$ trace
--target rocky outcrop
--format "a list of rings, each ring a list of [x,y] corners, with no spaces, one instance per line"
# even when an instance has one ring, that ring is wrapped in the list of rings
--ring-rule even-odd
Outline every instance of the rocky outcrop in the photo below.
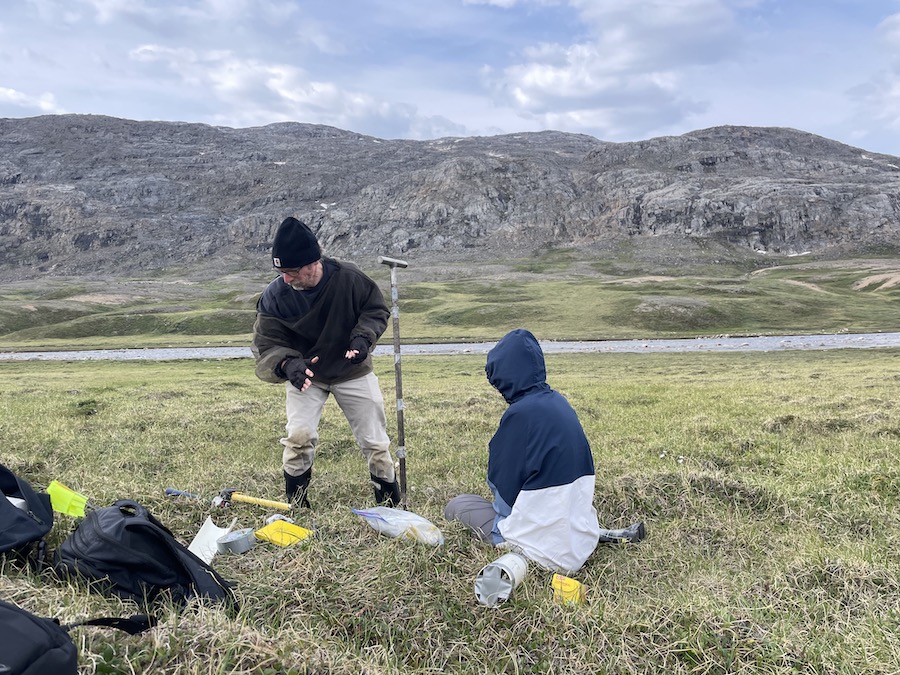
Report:
[[[109,273],[214,261],[221,269],[258,265],[278,223],[289,214],[307,221],[318,233],[326,252],[333,255],[415,254],[477,259],[523,254],[547,246],[589,246],[611,239],[662,236],[714,240],[745,249],[787,254],[841,247],[847,250],[900,243],[900,158],[871,153],[803,132],[777,128],[723,127],[632,143],[608,143],[583,135],[548,132],[426,141],[384,140],[319,125],[285,123],[247,130],[193,124],[132,121],[98,116],[63,115],[0,120],[0,270],[8,277],[36,271],[81,274],[101,269]]]
[[[668,233],[696,237],[717,236],[735,244],[760,251],[786,253],[820,250],[834,245],[848,248],[897,244],[900,233],[900,158],[867,152],[795,130],[739,127],[721,127],[674,137],[608,147],[592,152],[584,163],[605,187],[603,193],[616,195],[616,204],[602,215],[633,235]]]

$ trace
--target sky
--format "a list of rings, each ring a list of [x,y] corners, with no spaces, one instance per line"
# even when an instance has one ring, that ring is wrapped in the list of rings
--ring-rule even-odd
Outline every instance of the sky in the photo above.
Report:
[[[0,15],[0,119],[69,113],[99,114],[129,119],[197,122],[240,129],[287,121],[322,124],[384,139],[426,139],[553,130],[586,134],[608,142],[636,141],[723,125],[775,126],[803,130],[867,150],[900,156],[900,0],[3,0]]]

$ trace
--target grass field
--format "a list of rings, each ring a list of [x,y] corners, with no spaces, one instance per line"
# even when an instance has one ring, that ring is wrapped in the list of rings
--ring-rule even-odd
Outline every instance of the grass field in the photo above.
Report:
[[[533,565],[510,601],[492,609],[477,604],[472,587],[479,569],[499,555],[441,517],[445,501],[462,491],[486,494],[486,445],[506,405],[483,377],[483,356],[417,356],[403,358],[410,508],[442,528],[446,543],[436,548],[380,536],[349,510],[373,504],[365,467],[343,418],[332,401],[326,408],[311,493],[313,509],[295,514],[299,524],[317,529],[314,539],[290,549],[261,544],[242,556],[216,556],[215,569],[235,583],[243,607],[235,614],[211,606],[159,607],[161,626],[136,637],[92,628],[74,629],[83,673],[847,673],[900,673],[900,470],[896,464],[900,441],[900,349],[730,354],[588,354],[547,356],[550,384],[571,400],[592,443],[597,469],[596,507],[606,528],[645,520],[649,538],[634,546],[601,545],[576,577],[589,590],[582,606],[563,606],[550,598],[550,573]],[[283,390],[256,380],[251,361],[0,363],[1,461],[42,489],[55,478],[104,505],[122,497],[140,500],[187,544],[209,514],[222,526],[231,517],[208,509],[206,500],[226,486],[276,500],[282,496],[279,438],[283,427]],[[138,607],[3,561],[0,596],[65,622],[96,616],[132,614]],[[238,527],[260,527],[271,512],[251,505],[235,505]],[[380,357],[375,364],[392,416],[393,361]],[[51,550],[76,526],[74,519],[60,515],[49,539]],[[163,488],[171,485],[204,495],[203,503],[164,497]]]
[[[579,259],[553,250],[540,258],[476,264],[416,265],[398,271],[399,299],[403,339],[408,342],[448,342],[494,340],[518,326],[526,326],[540,339],[571,340],[638,339],[705,336],[900,331],[900,261],[896,258],[811,261],[803,258],[660,265],[613,263],[600,258]],[[133,279],[46,279],[0,284],[0,350],[161,347],[165,346],[248,345],[258,296],[273,275],[267,272],[181,277],[172,272]],[[377,266],[366,269],[390,298],[390,281],[387,267]]]

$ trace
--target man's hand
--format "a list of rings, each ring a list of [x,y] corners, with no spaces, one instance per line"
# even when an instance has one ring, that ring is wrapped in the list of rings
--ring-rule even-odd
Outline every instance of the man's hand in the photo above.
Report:
[[[352,364],[357,364],[365,360],[369,353],[370,345],[368,339],[362,336],[355,336],[350,342],[349,349],[345,354],[345,358],[349,359]]]
[[[285,360],[281,365],[281,370],[294,387],[304,392],[311,384],[311,378],[315,375],[311,369],[314,364],[318,362],[318,356],[308,359],[296,357],[291,357]]]

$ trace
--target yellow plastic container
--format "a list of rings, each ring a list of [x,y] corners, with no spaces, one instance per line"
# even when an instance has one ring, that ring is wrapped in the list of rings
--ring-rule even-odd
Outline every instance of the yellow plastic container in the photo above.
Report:
[[[49,485],[47,491],[51,499],[51,506],[53,510],[59,513],[76,517],[85,517],[85,507],[88,501],[86,497],[72,490],[58,481],[54,480]]]
[[[551,584],[553,591],[553,599],[557,602],[570,605],[581,604],[584,600],[586,590],[584,586],[576,580],[560,574],[554,574]]]

